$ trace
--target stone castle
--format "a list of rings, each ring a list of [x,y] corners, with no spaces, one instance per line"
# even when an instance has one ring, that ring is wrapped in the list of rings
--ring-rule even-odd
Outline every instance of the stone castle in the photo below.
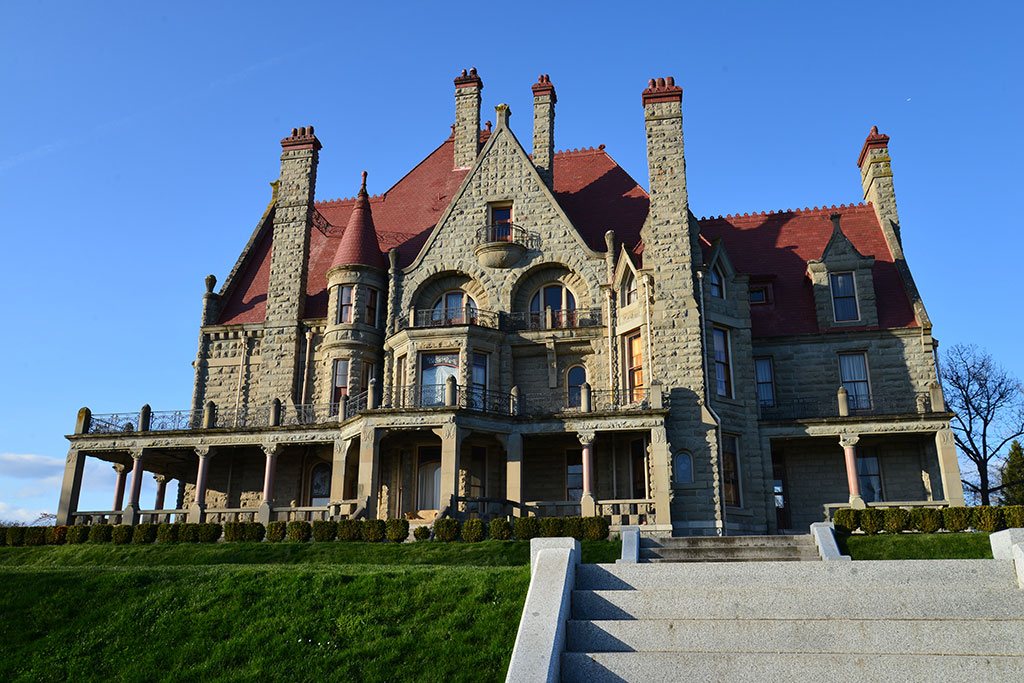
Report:
[[[441,514],[458,517],[602,515],[614,526],[636,524],[651,535],[745,534],[805,528],[838,505],[964,503],[957,461],[937,370],[931,323],[904,257],[887,137],[872,128],[858,157],[864,204],[697,219],[688,197],[682,121],[682,89],[670,78],[651,80],[641,94],[649,170],[647,191],[628,175],[603,147],[555,152],[555,86],[545,74],[534,84],[532,155],[512,131],[508,106],[495,106],[494,122],[481,127],[482,78],[472,69],[454,78],[455,120],[450,136],[386,192],[369,195],[366,174],[354,199],[316,200],[320,141],[311,126],[295,129],[281,141],[281,171],[266,209],[219,292],[213,275],[207,278],[190,410],[101,415],[81,410],[68,454],[58,522],[188,520],[274,520],[405,517],[424,524]],[[112,462],[119,475],[111,511],[80,511],[77,502],[86,456]],[[139,501],[143,472],[153,472],[160,486],[152,509]],[[176,499],[165,500],[167,481],[178,481]]]

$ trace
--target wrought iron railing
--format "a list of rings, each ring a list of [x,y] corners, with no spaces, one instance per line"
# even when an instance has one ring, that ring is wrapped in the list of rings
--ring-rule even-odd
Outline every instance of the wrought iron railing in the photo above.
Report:
[[[848,397],[848,417],[898,415],[928,412],[930,405],[927,394],[914,394],[900,397],[852,396]],[[763,403],[759,405],[760,420],[771,421],[806,419],[816,419],[840,417],[838,399],[834,396],[829,399],[799,399],[769,404]]]
[[[88,428],[87,433],[92,434],[105,434],[136,431],[139,415],[138,411],[133,413],[122,413],[91,415]]]
[[[578,309],[552,310],[549,323],[547,311],[520,311],[504,314],[502,318],[502,329],[506,331],[521,331],[599,327],[602,325],[602,313],[600,308],[582,308]]]
[[[282,407],[281,414],[281,425],[310,425],[337,422],[340,404],[334,403],[325,403],[323,404],[297,404],[292,408]]]
[[[601,390],[591,389],[590,394],[590,412],[637,412],[651,410],[648,388],[637,388],[632,390]],[[578,413],[584,410],[584,397],[581,392],[565,393],[553,393],[520,397],[518,415],[532,417],[565,413]],[[663,405],[667,407],[667,401],[663,400]]]
[[[270,426],[270,406],[259,406],[241,405],[236,408],[228,406],[224,407],[219,406],[214,410],[213,428],[237,429],[242,428],[260,428]]]
[[[533,248],[537,240],[535,235],[526,229],[511,223],[496,223],[485,226],[477,231],[477,244],[505,243],[522,245],[527,248]]]
[[[449,308],[417,309],[407,313],[399,314],[397,321],[397,329],[450,327],[472,325],[496,329],[500,327],[501,315],[497,312],[480,309],[473,307]]]
[[[515,411],[512,396],[507,392],[501,392],[488,390],[478,387],[471,386],[467,387],[459,385],[458,390],[458,407],[475,411],[505,415],[512,415]]]
[[[202,419],[202,410],[178,410],[176,411],[163,411],[150,413],[149,431],[166,431],[193,430],[201,427]]]
[[[519,311],[505,314],[502,326],[504,330],[509,331],[540,330],[547,329],[546,316],[544,312],[528,311]]]
[[[625,410],[645,410],[649,408],[649,393],[647,387],[636,387],[631,389],[621,390],[617,389],[607,390],[591,389],[591,411],[598,412]]]
[[[573,328],[597,327],[601,326],[601,309],[597,308],[589,308],[591,309],[552,310],[552,322],[551,327],[554,329]]]
[[[348,397],[344,410],[343,419],[348,419],[355,416],[361,412],[366,411],[369,406],[369,390],[363,391]]]

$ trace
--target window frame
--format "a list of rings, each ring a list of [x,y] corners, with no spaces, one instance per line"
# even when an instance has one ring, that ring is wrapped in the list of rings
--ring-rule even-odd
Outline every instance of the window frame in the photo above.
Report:
[[[479,310],[479,306],[471,294],[461,289],[451,289],[442,293],[431,308],[431,321],[434,323],[467,325],[475,323]],[[462,299],[461,307],[451,309],[448,305],[448,296],[458,293]],[[452,312],[458,312],[456,317]]]
[[[777,400],[776,384],[774,374],[774,364],[773,357],[769,356],[759,356],[754,358],[754,367],[755,389],[756,396],[759,408],[776,408]],[[769,382],[763,382],[759,379],[758,370],[758,362],[767,361],[769,372]],[[771,387],[771,399],[770,403],[762,401],[760,387],[766,384]]]
[[[626,372],[626,386],[627,396],[632,403],[643,399],[643,395],[636,399],[636,390],[646,390],[644,363],[643,333],[638,329],[625,334],[625,357],[627,361],[625,366]],[[635,339],[640,352],[638,365],[634,365],[634,357],[632,343]],[[635,384],[635,378],[638,374],[641,383]]]
[[[488,203],[487,214],[488,228],[490,232],[489,240],[499,242],[508,242],[513,241],[514,209],[514,203],[511,201],[502,201]],[[508,210],[508,219],[499,221],[495,219],[495,212]]]
[[[342,397],[347,397],[349,394],[351,359],[347,358],[335,358],[332,364],[331,382],[330,405],[329,413],[335,416],[338,412]],[[341,375],[345,383],[342,385],[338,384],[339,374],[339,370],[344,364],[344,371]]]
[[[884,502],[886,499],[882,463],[882,459],[875,453],[864,453],[858,450],[855,460],[855,466],[857,474],[858,486],[861,496],[865,503],[872,502]],[[878,484],[876,490],[878,496],[874,499],[869,501],[864,496],[865,487],[862,481],[868,478],[877,478]],[[877,474],[861,473],[861,462],[867,462],[870,460],[874,460]]]
[[[712,298],[721,299],[725,299],[727,294],[724,273],[719,265],[717,264],[710,269],[709,278],[709,293]],[[716,294],[716,287],[719,292]]]
[[[748,298],[750,306],[761,306],[773,303],[773,299],[772,288],[770,284],[759,284],[750,285]],[[760,291],[764,293],[764,299],[761,301],[755,301],[752,294],[756,291]]]
[[[734,379],[733,374],[731,346],[731,335],[729,329],[721,326],[712,326],[712,347],[716,381],[715,394],[717,398],[734,399],[735,395]],[[717,337],[718,333],[724,334],[725,344],[725,362],[718,360]],[[725,384],[726,393],[721,393],[719,385],[719,368],[723,365],[726,371]]]
[[[848,406],[850,411],[862,411],[871,410],[873,406],[873,389],[871,381],[871,373],[867,350],[858,350],[856,351],[847,351],[837,352],[837,361],[839,369],[840,384],[847,390],[848,400]],[[858,356],[862,358],[863,362],[865,378],[864,380],[845,380],[843,373],[842,356]],[[867,406],[852,405],[851,398],[853,394],[847,386],[848,381],[850,383],[864,383],[867,387]]]
[[[639,300],[638,279],[632,270],[628,270],[625,280],[623,282],[621,292],[621,306],[626,307],[637,303]]]
[[[351,324],[353,321],[353,313],[355,302],[355,292],[354,285],[341,285],[338,287],[337,300],[336,324]]]
[[[847,323],[860,322],[862,318],[859,303],[859,297],[857,289],[857,284],[856,271],[847,271],[829,272],[829,286],[832,305],[833,319],[834,323]],[[853,299],[857,317],[839,320],[836,304],[838,298],[845,299]],[[851,278],[852,296],[847,296],[837,297],[834,285],[834,278],[840,277],[848,274]]]
[[[581,363],[577,363],[566,369],[564,376],[565,396],[566,406],[570,408],[578,408],[582,406],[582,385],[587,382],[587,368]],[[570,375],[575,370],[582,370],[583,374],[583,380],[576,387],[575,404],[573,401],[573,385],[571,384]]]
[[[380,326],[380,292],[377,288],[366,286],[366,300],[364,308],[364,323],[376,328]],[[371,311],[373,312],[371,317]]]
[[[563,470],[564,478],[564,483],[565,501],[578,504],[581,502],[583,493],[583,448],[566,448],[564,455],[565,466]],[[575,482],[578,475],[580,497],[576,499],[570,497],[569,490],[578,490],[574,487],[570,489],[569,485],[571,476]],[[574,454],[578,454],[579,458],[579,465],[570,465],[570,453]],[[579,473],[569,471],[569,467],[579,467]]]
[[[692,486],[695,482],[694,463],[692,453],[687,450],[680,450],[672,455],[672,479],[673,487],[678,488]],[[689,479],[685,481],[681,480],[678,476],[677,459],[686,458],[689,463],[688,467]]]
[[[314,500],[314,480],[317,472],[326,469],[327,473],[327,495],[317,497],[322,499],[325,498],[327,502],[321,504],[326,505],[330,504],[332,465],[328,462],[322,461],[316,463],[310,468],[308,476],[308,486],[309,484],[308,495],[309,505],[314,506],[318,505]]]
[[[743,492],[741,463],[739,458],[740,444],[740,439],[738,435],[723,432],[720,446],[720,450],[722,457],[722,471],[720,475],[722,483],[722,502],[727,507],[741,509],[743,505],[744,496]],[[728,481],[726,476],[727,468],[727,453],[731,453],[734,459],[736,502],[731,504],[728,499]],[[730,452],[726,450],[726,441],[731,439],[734,445],[734,450]]]

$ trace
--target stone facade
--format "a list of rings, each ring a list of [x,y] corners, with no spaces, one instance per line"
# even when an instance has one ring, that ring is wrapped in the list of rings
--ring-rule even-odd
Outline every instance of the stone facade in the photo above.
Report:
[[[355,200],[314,201],[320,142],[308,126],[282,140],[281,172],[270,204],[220,292],[208,278],[189,418],[156,414],[128,427],[114,417],[84,413],[72,441],[61,511],[74,518],[83,453],[180,480],[179,506],[194,518],[286,518],[361,515],[430,521],[436,513],[460,516],[602,514],[615,524],[639,523],[651,534],[767,533],[820,521],[826,504],[866,502],[849,477],[900,503],[962,504],[962,491],[936,371],[931,325],[903,257],[886,137],[872,131],[859,161],[866,205],[772,215],[697,219],[687,191],[680,88],[671,78],[652,80],[642,94],[650,188],[645,193],[602,150],[554,151],[556,89],[545,74],[533,85],[532,158],[514,134],[507,105],[495,106],[493,127],[480,128],[483,81],[474,69],[456,77],[453,136],[384,196],[370,197],[364,184]],[[837,296],[854,297],[857,317],[838,321]],[[836,290],[835,274],[853,274],[854,296]],[[136,520],[140,503],[131,499],[123,514]],[[762,238],[770,230],[793,237]]]

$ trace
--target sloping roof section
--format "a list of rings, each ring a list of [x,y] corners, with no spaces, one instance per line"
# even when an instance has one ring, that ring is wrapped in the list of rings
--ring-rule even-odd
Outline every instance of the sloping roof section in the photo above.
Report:
[[[339,243],[332,262],[331,267],[358,265],[368,266],[387,270],[386,260],[380,250],[366,187],[367,172],[362,172],[362,184],[347,224]]]
[[[699,219],[702,233],[712,240],[721,239],[737,271],[750,275],[751,279],[771,282],[773,297],[772,304],[751,306],[752,332],[755,338],[820,332],[816,315],[812,286],[806,275],[808,261],[820,258],[833,233],[830,214],[840,213],[843,233],[861,254],[874,257],[873,276],[880,328],[916,327],[917,323],[909,300],[872,206],[868,204]]]

